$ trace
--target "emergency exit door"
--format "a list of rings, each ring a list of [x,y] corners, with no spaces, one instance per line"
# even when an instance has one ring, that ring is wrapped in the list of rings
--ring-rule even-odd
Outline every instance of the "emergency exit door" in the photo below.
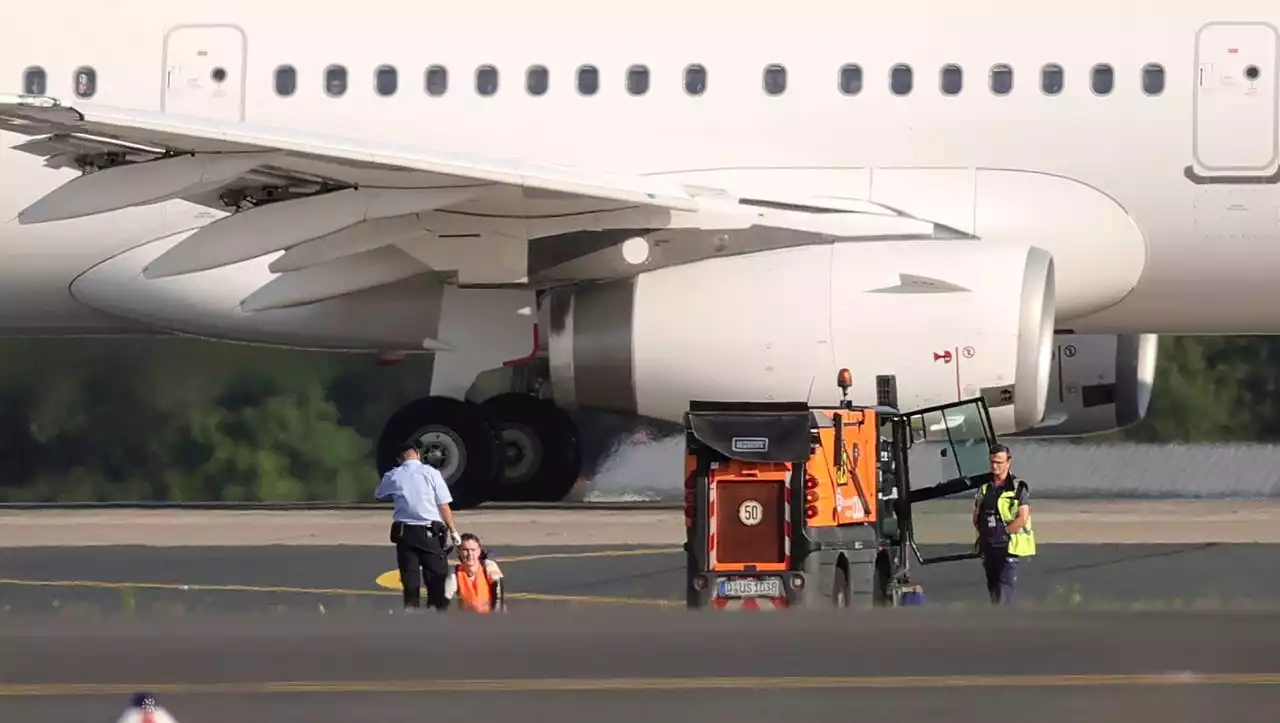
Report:
[[[164,112],[209,119],[230,120],[243,120],[247,45],[245,35],[239,27],[225,25],[189,25],[174,27],[166,34],[164,45],[162,98],[161,107]]]
[[[1203,170],[1271,172],[1280,154],[1277,103],[1280,75],[1277,71],[1277,46],[1280,40],[1274,27],[1267,23],[1224,22],[1205,25],[1197,34],[1193,154],[1197,163]]]

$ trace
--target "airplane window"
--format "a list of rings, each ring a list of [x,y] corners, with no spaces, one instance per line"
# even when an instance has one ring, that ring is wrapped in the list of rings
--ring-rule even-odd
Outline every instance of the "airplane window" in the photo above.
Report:
[[[1094,93],[1098,95],[1107,95],[1113,90],[1114,82],[1114,69],[1109,64],[1098,64],[1092,69],[1091,82],[1091,86]]]
[[[392,66],[384,65],[377,68],[375,72],[375,90],[381,96],[389,96],[394,94],[398,87],[398,71]]]
[[[24,94],[33,95],[44,95],[47,89],[47,76],[45,70],[37,66],[26,68],[23,77],[23,90]]]
[[[902,96],[911,93],[913,86],[913,72],[909,65],[901,64],[896,64],[891,71],[891,91],[896,95]]]
[[[707,71],[704,66],[697,64],[692,64],[687,66],[684,72],[684,88],[686,93],[697,96],[705,92],[707,85]]]
[[[598,91],[599,83],[599,71],[595,66],[585,65],[579,68],[577,72],[577,89],[582,95],[592,96]]]
[[[529,94],[535,96],[542,96],[549,90],[549,71],[545,66],[535,65],[528,68],[526,74],[526,89]]]
[[[993,93],[1000,96],[1006,95],[1012,90],[1013,84],[1013,70],[1008,64],[997,64],[991,68],[990,83],[990,88]]]
[[[846,64],[840,68],[840,90],[843,95],[856,95],[861,92],[862,84],[862,70],[860,66],[856,64]]]
[[[283,97],[287,97],[292,95],[296,92],[297,84],[297,71],[293,66],[287,65],[282,65],[277,68],[274,73],[274,82],[273,84],[275,93]]]
[[[940,84],[941,91],[944,95],[953,96],[961,92],[963,85],[963,72],[961,67],[955,64],[947,64],[941,69]]]
[[[765,92],[771,96],[776,96],[785,92],[787,83],[787,74],[784,66],[776,64],[767,65],[764,72],[763,81]]]
[[[347,87],[347,71],[345,67],[340,65],[332,65],[325,69],[325,93],[332,97],[339,97],[345,94]]]
[[[92,98],[96,93],[96,72],[92,67],[82,66],[76,70],[74,78],[75,82],[75,93],[77,97],[84,99]]]
[[[448,85],[448,78],[447,69],[443,66],[437,65],[433,65],[428,67],[425,74],[424,83],[426,92],[433,97],[437,97],[446,93]]]
[[[1165,85],[1165,71],[1162,65],[1155,63],[1151,63],[1144,66],[1142,77],[1144,93],[1150,96],[1157,96],[1163,93]]]
[[[650,79],[649,69],[645,66],[641,65],[636,65],[629,68],[627,74],[627,92],[634,96],[643,95],[648,92]]]
[[[1064,72],[1062,66],[1055,64],[1046,64],[1041,71],[1041,88],[1044,93],[1048,95],[1057,95],[1062,92],[1064,85]]]
[[[476,87],[477,93],[483,96],[491,96],[496,93],[498,87],[499,75],[496,67],[489,65],[482,65],[477,69],[476,76]]]

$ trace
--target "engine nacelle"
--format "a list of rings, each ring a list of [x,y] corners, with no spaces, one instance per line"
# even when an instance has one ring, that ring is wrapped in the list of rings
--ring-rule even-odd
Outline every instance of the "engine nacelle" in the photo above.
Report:
[[[852,402],[877,404],[876,375],[896,375],[899,407],[911,410],[978,396],[986,397],[999,435],[1032,426],[1042,421],[1049,382],[1055,312],[1053,256],[1038,247],[960,240],[885,242],[848,242],[790,248],[706,260],[647,272],[632,278],[554,289],[540,307],[555,397],[560,406],[601,409],[679,422],[692,399],[731,401],[802,401],[824,405],[838,404],[837,371],[843,366],[853,370]]]
[[[1070,437],[1112,432],[1135,424],[1144,418],[1150,402],[1155,376],[1159,335],[1060,334],[1055,337],[1053,361],[1045,419],[1039,424],[1015,436],[1029,438]]]

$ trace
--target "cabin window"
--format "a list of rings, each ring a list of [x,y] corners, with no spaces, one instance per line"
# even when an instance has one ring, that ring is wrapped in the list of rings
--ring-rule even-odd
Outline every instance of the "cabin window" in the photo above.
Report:
[[[846,64],[840,68],[839,84],[840,92],[845,95],[849,96],[856,95],[861,92],[863,80],[861,67],[856,64]]]
[[[691,64],[685,68],[684,75],[684,91],[690,95],[699,96],[705,92],[707,85],[707,71],[705,67],[699,64]]]
[[[959,94],[963,87],[963,70],[959,65],[953,64],[944,65],[940,72],[940,89],[943,94],[949,96],[953,96]]]
[[[634,96],[643,95],[647,93],[650,83],[650,74],[647,66],[641,65],[632,65],[627,72],[626,85],[628,93]]]
[[[391,96],[397,91],[398,85],[398,73],[395,67],[387,65],[382,65],[375,70],[375,90],[379,96]]]
[[[1165,85],[1165,71],[1162,65],[1155,63],[1149,63],[1143,67],[1142,74],[1142,82],[1143,92],[1149,96],[1157,96],[1163,93]]]
[[[86,66],[82,66],[75,71],[74,78],[74,90],[75,94],[78,98],[87,99],[92,98],[96,93],[97,80],[96,71],[92,67]]]
[[[1059,64],[1047,64],[1042,67],[1041,74],[1041,91],[1047,95],[1055,96],[1061,93],[1064,87],[1064,70]]]
[[[1014,76],[1011,66],[1004,64],[998,64],[993,66],[990,72],[990,89],[992,93],[999,96],[1003,96],[1009,94],[1013,88]]]
[[[283,97],[287,97],[291,96],[296,92],[297,86],[297,69],[290,65],[281,65],[274,72],[273,87],[276,94]]]
[[[529,66],[526,72],[526,89],[529,94],[535,96],[542,96],[549,90],[549,70],[544,66],[539,65]]]
[[[577,89],[580,94],[587,96],[592,96],[597,93],[599,86],[599,71],[595,66],[585,65],[578,68],[577,73]]]
[[[426,93],[434,97],[441,96],[447,92],[448,82],[448,76],[447,69],[443,66],[437,65],[433,65],[428,67],[425,73],[424,84]]]
[[[476,90],[479,95],[487,97],[495,94],[498,89],[499,81],[499,73],[495,66],[489,65],[481,65],[476,72]]]
[[[787,72],[784,66],[777,64],[771,64],[765,67],[763,78],[763,84],[765,92],[771,96],[776,96],[785,92],[787,85]]]
[[[44,95],[47,90],[47,75],[45,70],[37,65],[26,69],[23,75],[23,93],[30,95]]]
[[[1093,92],[1098,95],[1107,95],[1112,92],[1114,85],[1114,69],[1108,64],[1098,64],[1093,67],[1091,74],[1091,87]]]
[[[903,64],[897,64],[891,69],[890,80],[890,87],[893,94],[900,96],[908,95],[913,90],[913,72],[910,66]]]
[[[348,76],[346,68],[340,65],[332,65],[325,69],[325,90],[326,94],[332,97],[340,97],[345,94],[347,87]]]

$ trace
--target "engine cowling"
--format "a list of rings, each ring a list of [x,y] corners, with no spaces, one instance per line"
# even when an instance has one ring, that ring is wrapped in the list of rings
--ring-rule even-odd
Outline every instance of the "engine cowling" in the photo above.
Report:
[[[1015,436],[1029,438],[1071,437],[1111,432],[1134,425],[1144,418],[1149,406],[1155,379],[1159,335],[1059,334],[1055,338],[1046,414],[1041,423]]]
[[[631,278],[553,289],[540,307],[555,397],[561,406],[601,409],[680,422],[690,400],[799,401],[831,406],[840,400],[835,374],[843,366],[853,371],[852,402],[877,404],[876,375],[896,375],[900,408],[915,409],[980,396],[987,398],[998,435],[1030,427],[1042,421],[1049,381],[1055,313],[1054,261],[1048,252],[1032,246],[955,240],[816,244],[707,260],[647,272]]]

